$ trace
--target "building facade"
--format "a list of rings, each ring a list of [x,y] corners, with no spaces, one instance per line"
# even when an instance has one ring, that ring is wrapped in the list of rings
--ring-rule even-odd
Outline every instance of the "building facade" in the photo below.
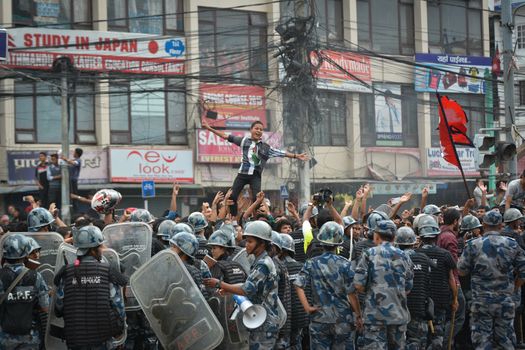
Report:
[[[11,56],[1,70],[0,91],[0,163],[0,189],[4,203],[17,202],[22,193],[37,190],[32,173],[39,150],[60,150],[61,130],[60,73],[51,71],[53,59],[68,55],[76,71],[69,74],[69,132],[71,144],[85,149],[80,189],[86,191],[109,186],[120,190],[130,206],[140,204],[140,181],[155,178],[160,189],[153,210],[160,211],[169,205],[170,183],[176,178],[183,186],[180,205],[184,214],[197,205],[195,197],[205,198],[232,185],[239,159],[238,150],[200,128],[203,117],[215,126],[241,136],[255,119],[263,121],[270,144],[292,150],[296,125],[289,123],[286,92],[280,84],[279,58],[275,56],[281,40],[274,27],[294,15],[294,1],[229,1],[193,0],[21,0],[1,2],[0,23],[9,31]],[[330,60],[321,63],[317,76],[319,114],[310,125],[310,150],[316,164],[311,168],[312,190],[329,186],[337,193],[353,192],[364,181],[376,180],[376,195],[390,197],[430,185],[433,193],[440,188],[453,188],[460,179],[459,172],[440,158],[436,90],[460,102],[469,117],[469,136],[493,121],[488,0],[312,0],[309,12],[315,16],[319,51]],[[269,163],[263,175],[263,187],[277,202],[282,184],[292,190],[299,180],[296,162],[286,159]],[[471,151],[465,148],[459,151],[468,177],[477,177]]]

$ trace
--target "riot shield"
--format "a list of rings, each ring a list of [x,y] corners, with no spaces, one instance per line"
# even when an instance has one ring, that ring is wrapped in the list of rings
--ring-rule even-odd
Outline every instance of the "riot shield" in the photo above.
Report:
[[[55,272],[55,264],[59,247],[64,241],[63,237],[59,234],[55,232],[17,232],[33,239],[41,246],[39,264],[36,268],[36,271],[40,272],[47,285],[51,288],[53,284],[53,280]],[[2,247],[4,239],[15,232],[4,234],[0,239],[0,247]],[[0,261],[2,258],[2,249],[0,249]]]
[[[254,260],[254,256],[252,255],[248,255],[248,254],[245,248],[241,250],[236,254],[232,257],[232,261],[234,261],[240,264],[248,276],[250,273],[252,263],[253,264]]]
[[[52,285],[55,291],[52,295],[45,338],[45,345],[47,349],[60,350],[67,350],[66,342],[63,338],[64,320],[55,315],[54,308],[56,303],[56,288]],[[58,272],[63,266],[74,262],[77,258],[76,252],[77,248],[64,242],[58,249],[57,254],[54,273]],[[103,252],[103,256],[102,261],[108,263],[114,268],[120,271],[120,264],[118,255],[113,249],[105,249]],[[126,328],[122,337],[113,341],[114,347],[124,344],[127,336]],[[122,287],[120,292],[123,293]]]
[[[249,337],[249,332],[243,323],[243,313],[241,312],[233,313],[237,305],[231,295],[222,296],[216,295],[208,301],[210,306],[220,322],[224,331],[224,337],[220,345],[215,349],[222,350],[227,350],[231,349],[240,350],[248,349],[249,345],[248,341]]]
[[[165,250],[160,252],[149,261],[138,269],[131,277],[130,283],[133,292],[152,328],[164,348],[168,350],[177,349],[205,350],[214,348],[221,343],[224,333],[221,325],[213,313],[191,276],[178,256],[172,250]]]
[[[140,222],[128,222],[124,223],[114,224],[106,226],[102,232],[106,241],[105,245],[110,248],[114,249],[119,255],[120,263],[123,268],[123,274],[129,277],[141,266],[151,258],[152,230],[148,224]],[[125,288],[125,303],[127,311],[138,310],[141,308],[132,293],[131,288]]]
[[[49,311],[48,321],[46,329],[45,343],[46,349],[67,350],[66,342],[63,338],[64,320],[56,316],[54,311],[56,302],[56,287],[52,284],[55,292],[52,295]],[[76,252],[77,248],[64,242],[59,248],[56,258],[55,269],[56,274],[63,266],[74,262],[77,257]]]

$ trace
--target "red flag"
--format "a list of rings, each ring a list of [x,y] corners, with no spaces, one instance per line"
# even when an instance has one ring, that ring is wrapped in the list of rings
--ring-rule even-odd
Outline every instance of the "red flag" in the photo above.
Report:
[[[455,145],[464,145],[474,147],[473,143],[466,134],[468,118],[460,105],[455,101],[450,99],[446,96],[438,96],[440,121],[439,124],[439,131],[441,147],[444,159],[451,164],[455,165],[459,168],[461,165],[456,152]]]

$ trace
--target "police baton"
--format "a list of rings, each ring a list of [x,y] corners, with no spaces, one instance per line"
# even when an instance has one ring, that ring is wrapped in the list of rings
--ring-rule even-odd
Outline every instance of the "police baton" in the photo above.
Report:
[[[433,322],[432,320],[428,320],[428,326],[432,335],[433,334],[435,333]]]
[[[452,339],[454,334],[455,323],[455,319],[456,311],[454,310],[452,311],[451,322],[451,326],[449,334],[447,349],[450,350],[451,350],[452,343]]]

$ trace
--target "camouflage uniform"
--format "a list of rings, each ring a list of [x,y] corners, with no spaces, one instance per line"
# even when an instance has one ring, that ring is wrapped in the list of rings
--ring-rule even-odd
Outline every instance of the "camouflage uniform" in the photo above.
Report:
[[[354,349],[355,332],[353,315],[348,298],[354,273],[348,260],[331,252],[326,252],[321,255],[306,261],[302,269],[294,282],[295,286],[303,289],[311,284],[313,304],[320,309],[311,316],[310,329],[310,348],[315,349]]]
[[[359,285],[365,287],[365,307],[363,313],[363,321],[365,325],[363,335],[358,341],[359,349],[385,349],[389,348],[400,349],[405,347],[407,325],[410,319],[410,315],[408,310],[406,294],[412,289],[413,278],[412,263],[405,253],[388,242],[383,242],[382,244],[364,251],[357,266],[354,279],[354,286]]]
[[[280,322],[286,315],[282,314],[281,310],[278,306],[278,286],[276,270],[271,257],[265,252],[256,257],[249,275],[242,288],[247,298],[254,304],[260,304],[266,309],[267,317],[263,325],[255,329],[250,331],[249,344],[251,350],[270,349],[274,347],[278,335]]]
[[[473,301],[471,308],[471,321],[472,341],[475,347],[481,349],[492,349],[494,345],[497,347],[513,349],[516,343],[516,338],[513,327],[515,304],[513,300],[515,278],[525,279],[525,254],[514,239],[502,236],[497,232],[491,231],[485,233],[482,237],[468,241],[458,264],[458,269],[462,275],[470,274]]]
[[[36,320],[33,320],[33,326],[29,335],[13,335],[3,332],[0,328],[0,349],[5,350],[21,350],[38,349],[40,342],[39,332]],[[37,271],[36,275],[37,275],[35,288],[37,291],[38,304],[39,308],[48,308],[49,304],[48,287],[41,274]],[[24,268],[24,264],[22,263],[11,265],[7,263],[3,266],[8,268],[17,274],[21,273]],[[4,293],[9,286],[3,286],[0,280],[0,295]]]

